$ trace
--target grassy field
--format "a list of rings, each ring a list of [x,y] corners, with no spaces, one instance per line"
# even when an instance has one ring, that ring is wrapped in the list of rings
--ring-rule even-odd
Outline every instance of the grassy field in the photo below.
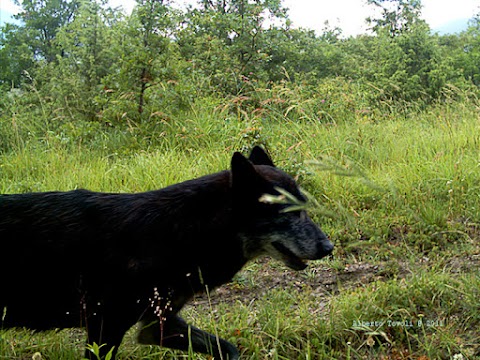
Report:
[[[348,113],[331,111],[329,116],[319,118],[306,101],[281,109],[264,107],[263,112],[248,112],[233,101],[197,106],[175,117],[153,117],[141,125],[130,122],[125,126],[97,123],[76,123],[41,113],[35,121],[20,112],[4,113],[0,120],[0,192],[7,193],[85,188],[100,191],[133,192],[157,188],[229,167],[230,155],[236,150],[246,151],[254,144],[266,144],[278,166],[297,177],[300,185],[318,200],[310,209],[311,216],[330,236],[336,247],[333,258],[311,263],[306,270],[296,273],[274,261],[262,259],[247,266],[232,282],[207,297],[199,297],[183,311],[188,320],[237,344],[245,359],[480,359],[480,272],[480,116],[476,102],[448,103],[413,112],[381,112],[356,109]],[[83,331],[71,330],[39,334],[24,330],[0,330],[0,359],[77,359],[83,355]],[[119,359],[204,359],[208,357],[136,345],[133,330],[125,339],[119,353]]]

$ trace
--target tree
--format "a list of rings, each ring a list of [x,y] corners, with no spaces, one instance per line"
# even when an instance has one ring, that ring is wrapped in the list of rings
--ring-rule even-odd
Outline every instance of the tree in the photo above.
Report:
[[[112,51],[115,25],[120,21],[119,13],[94,0],[83,0],[73,21],[59,29],[54,43],[62,52],[62,56],[57,56],[57,62],[49,66],[48,76],[55,80],[50,82],[46,79],[49,84],[46,86],[51,94],[56,94],[59,101],[67,101],[70,108],[74,107],[89,119],[93,119],[101,109],[98,98],[102,91],[102,79],[115,70],[115,55]],[[75,89],[74,93],[70,89]]]
[[[472,81],[478,88],[480,84],[480,13],[479,13],[471,19],[468,29],[462,34],[461,39],[462,48],[457,53],[458,56],[463,58],[463,60],[459,66],[463,70],[465,78],[470,81]]]
[[[0,38],[0,57],[2,64],[0,71],[0,85],[18,87],[24,81],[35,77],[36,70],[42,62],[49,64],[57,60],[57,56],[63,56],[62,50],[55,41],[57,34],[60,29],[73,21],[80,4],[80,0],[17,0],[16,4],[21,6],[22,11],[14,16],[21,24],[7,24],[2,27]]]
[[[367,22],[372,26],[372,30],[377,34],[385,31],[392,38],[404,33],[408,32],[416,25],[420,23],[426,23],[420,18],[422,5],[420,0],[367,0],[367,3],[375,6],[381,10],[381,18],[367,18]]]
[[[268,41],[275,38],[270,31],[282,26],[287,23],[286,9],[282,7],[280,0],[257,0],[253,1],[243,0],[213,0],[200,2],[200,8],[190,8],[186,15],[185,26],[178,36],[178,42],[183,56],[194,65],[194,70],[212,80],[210,84],[226,93],[241,93],[246,78],[266,79],[265,69],[270,62],[270,55],[266,50],[270,47]]]
[[[442,57],[436,40],[430,33],[430,29],[426,22],[420,18],[421,14],[421,0],[368,0],[368,2],[382,9],[382,18],[368,19],[372,25],[376,36],[371,42],[371,50],[368,61],[372,64],[366,69],[365,77],[375,88],[379,89],[379,99],[384,100],[429,102],[438,97],[448,80],[447,70],[448,66]]]
[[[135,104],[137,115],[141,116],[144,111],[148,98],[147,93],[149,89],[160,84],[162,80],[169,79],[172,75],[173,70],[171,64],[177,57],[173,40],[177,24],[177,16],[175,11],[170,5],[170,0],[137,0],[137,4],[132,14],[123,22],[119,23],[115,30],[115,37],[117,41],[113,48],[116,55],[116,71],[112,72],[105,80],[105,86],[113,92],[116,97],[120,96],[132,106],[127,107],[131,110],[134,103]]]
[[[34,65],[34,61],[31,50],[28,44],[28,38],[25,32],[21,31],[21,27],[13,24],[5,24],[0,30],[0,87],[12,88],[13,87],[19,87],[26,72],[30,72]]]
[[[15,3],[21,7],[22,11],[13,17],[22,22],[22,29],[28,39],[28,44],[36,60],[44,60],[47,62],[55,61],[57,55],[61,54],[61,49],[57,47],[54,41],[59,29],[73,21],[80,5],[80,0],[16,0]]]

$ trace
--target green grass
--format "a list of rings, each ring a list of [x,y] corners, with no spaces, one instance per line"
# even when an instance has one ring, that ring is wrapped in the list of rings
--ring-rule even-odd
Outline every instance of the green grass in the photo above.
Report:
[[[188,306],[184,311],[184,316],[196,325],[227,338],[238,345],[245,359],[350,359],[362,358],[377,359],[382,357],[398,359],[419,358],[423,356],[429,359],[450,359],[456,354],[461,354],[466,358],[474,358],[480,338],[477,330],[480,322],[479,299],[480,278],[478,274],[464,274],[455,276],[445,271],[422,270],[401,280],[393,279],[342,290],[338,295],[322,297],[313,288],[305,286],[300,293],[291,287],[284,289],[273,289],[251,302],[220,303],[212,307],[206,305]],[[77,331],[66,331],[36,335],[28,331],[6,331],[1,334],[0,351],[2,358],[27,358],[39,351],[47,359],[73,359],[81,356],[82,334]],[[183,353],[146,346],[134,345],[134,331],[130,331],[126,337],[120,351],[120,358],[143,358],[147,359],[166,358],[173,353],[182,359]],[[201,355],[193,355],[191,359],[207,359]]]
[[[172,119],[113,127],[95,123],[56,123],[44,118],[33,120],[26,111],[0,117],[0,192],[7,193],[85,188],[100,191],[124,192],[149,190],[227,168],[233,151],[247,149],[256,143],[267,145],[278,165],[298,178],[301,185],[319,201],[310,211],[313,217],[336,243],[335,259],[315,263],[301,275],[286,274],[284,266],[272,261],[267,267],[252,263],[238,275],[233,285],[242,291],[262,289],[255,297],[221,301],[210,307],[202,302],[184,309],[185,317],[200,327],[213,331],[239,345],[244,359],[451,359],[460,353],[466,360],[480,357],[479,275],[478,266],[480,217],[478,105],[471,103],[442,104],[410,115],[353,110],[319,118],[312,103],[300,98],[295,108],[288,104],[254,113],[238,108],[232,100],[194,105],[191,111]],[[38,351],[46,359],[77,359],[83,354],[84,333],[72,330],[38,334],[25,330],[1,330],[0,335],[0,359],[30,359]],[[120,359],[207,358],[153,347],[135,345],[133,330],[126,338],[120,350]],[[380,269],[351,274],[345,269],[358,264],[367,264]],[[328,288],[318,274],[334,276],[335,280]],[[288,281],[275,288],[275,278],[292,277],[291,285]],[[301,96],[297,94],[266,94],[260,96]]]

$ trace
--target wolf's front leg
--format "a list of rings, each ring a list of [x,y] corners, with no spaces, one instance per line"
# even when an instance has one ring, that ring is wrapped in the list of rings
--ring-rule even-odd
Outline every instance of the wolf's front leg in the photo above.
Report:
[[[198,352],[211,355],[217,360],[239,360],[239,353],[235,346],[225,340],[215,336],[193,326],[187,324],[183,319],[178,316],[171,316],[161,321],[161,324],[157,318],[145,319],[141,321],[138,337],[138,342],[142,344],[155,345],[187,351],[190,347],[194,352]]]

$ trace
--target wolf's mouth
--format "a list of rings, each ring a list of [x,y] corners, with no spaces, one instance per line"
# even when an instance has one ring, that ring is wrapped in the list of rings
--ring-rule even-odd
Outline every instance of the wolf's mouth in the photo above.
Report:
[[[276,250],[280,253],[281,257],[281,259],[286,265],[294,270],[302,270],[306,268],[307,266],[305,262],[301,259],[295,255],[295,254],[282,244],[278,242],[273,242],[272,244]]]

